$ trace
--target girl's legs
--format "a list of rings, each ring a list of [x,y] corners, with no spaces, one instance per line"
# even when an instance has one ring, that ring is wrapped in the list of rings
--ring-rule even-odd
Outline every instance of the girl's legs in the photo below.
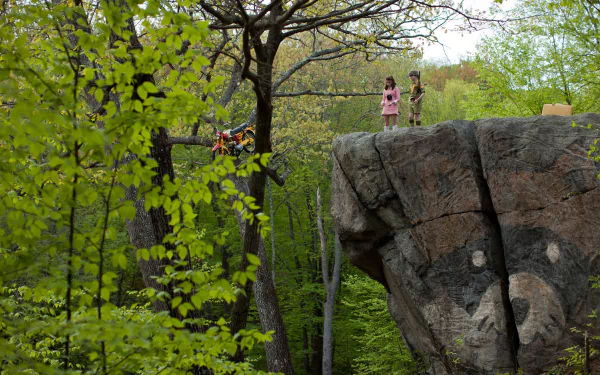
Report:
[[[385,123],[384,130],[385,131],[389,131],[389,115],[385,115],[383,116],[384,118]]]
[[[417,126],[421,126],[421,114],[419,113],[415,113],[416,124]]]
[[[397,124],[397,115],[390,115],[392,119],[393,126],[393,130],[397,130],[398,129]]]

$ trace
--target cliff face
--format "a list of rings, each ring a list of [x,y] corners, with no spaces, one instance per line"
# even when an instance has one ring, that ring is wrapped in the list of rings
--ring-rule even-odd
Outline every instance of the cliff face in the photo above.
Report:
[[[597,177],[599,166],[587,157],[588,146],[598,134],[586,129],[572,127],[572,123],[600,125],[600,114],[585,114],[572,117],[551,116],[524,118],[489,119],[476,122],[452,121],[425,128],[415,128],[375,134],[357,133],[339,137],[334,144],[332,212],[341,243],[352,263],[386,286],[389,292],[388,307],[409,349],[425,356],[432,374],[451,374],[458,365],[460,372],[483,374],[514,371],[517,366],[529,374],[536,374],[555,363],[559,351],[580,342],[580,335],[571,333],[570,327],[583,327],[588,321],[587,314],[600,307],[598,295],[589,289],[589,276],[600,274],[600,183]],[[460,365],[451,364],[451,358],[460,358]]]

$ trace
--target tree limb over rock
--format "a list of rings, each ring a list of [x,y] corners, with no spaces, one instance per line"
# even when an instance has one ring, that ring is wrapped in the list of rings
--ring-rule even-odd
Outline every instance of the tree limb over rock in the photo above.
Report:
[[[319,96],[325,96],[334,97],[341,96],[345,97],[360,96],[380,96],[382,92],[365,92],[367,93],[351,92],[340,93],[323,91],[304,90],[306,91],[294,92],[282,92],[274,93],[272,97],[292,97],[308,95]]]

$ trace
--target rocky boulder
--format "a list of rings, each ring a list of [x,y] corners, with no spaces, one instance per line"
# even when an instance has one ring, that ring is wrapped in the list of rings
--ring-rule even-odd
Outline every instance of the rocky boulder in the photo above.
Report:
[[[389,311],[395,320],[409,349],[427,363],[431,374],[467,373],[482,374],[513,372],[519,367],[527,374],[538,374],[555,363],[561,350],[581,342],[581,335],[571,332],[571,328],[582,328],[588,321],[587,314],[599,307],[599,295],[590,291],[589,276],[600,274],[600,182],[597,177],[600,166],[587,157],[588,146],[598,134],[584,127],[572,128],[572,124],[600,126],[600,114],[586,114],[572,117],[553,116],[445,122],[431,127],[402,129],[384,133],[356,133],[339,137],[334,143],[332,213],[341,244],[352,263],[387,287]]]

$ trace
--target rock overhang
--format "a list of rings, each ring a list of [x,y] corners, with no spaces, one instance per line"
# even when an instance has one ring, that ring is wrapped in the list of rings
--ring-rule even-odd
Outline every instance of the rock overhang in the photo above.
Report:
[[[568,344],[560,337],[568,335],[568,326],[584,323],[585,313],[580,305],[597,308],[599,299],[587,292],[587,277],[600,271],[596,250],[600,242],[597,164],[587,157],[587,146],[597,135],[584,128],[572,128],[571,123],[600,125],[600,114],[586,114],[572,117],[545,116],[520,119],[487,119],[476,122],[451,121],[424,128],[411,128],[385,133],[356,133],[339,137],[334,143],[332,215],[343,246],[351,261],[386,286],[389,292],[391,311],[410,346],[415,350],[427,353],[437,374],[447,372],[448,358],[443,354],[462,336],[465,344],[456,349],[464,370],[486,373],[513,370],[518,365],[528,373],[536,373],[555,359],[557,346]]]

